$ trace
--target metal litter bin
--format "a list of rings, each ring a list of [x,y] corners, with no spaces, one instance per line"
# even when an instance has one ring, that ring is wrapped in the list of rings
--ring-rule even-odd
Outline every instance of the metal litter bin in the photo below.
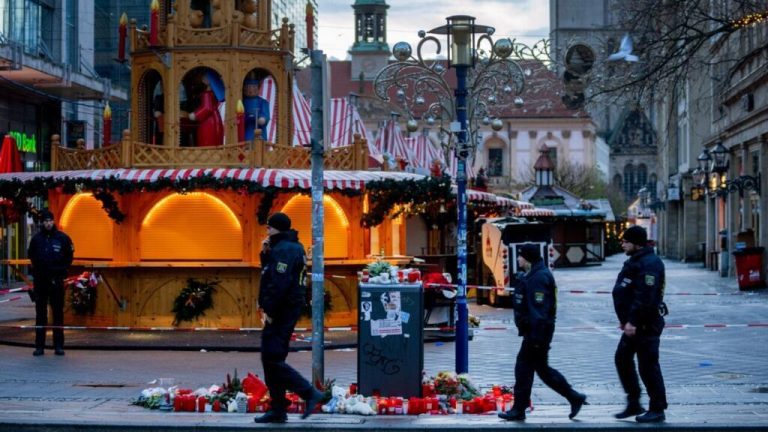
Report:
[[[367,395],[421,397],[421,384],[423,368],[423,290],[421,284],[361,284],[359,285],[358,322],[358,354],[357,381],[360,394]]]

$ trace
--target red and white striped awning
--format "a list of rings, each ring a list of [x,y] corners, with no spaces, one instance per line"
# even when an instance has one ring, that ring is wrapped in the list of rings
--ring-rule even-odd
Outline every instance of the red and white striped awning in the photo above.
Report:
[[[526,208],[522,209],[520,215],[524,217],[529,216],[529,217],[544,216],[554,216],[555,212],[551,209],[537,208],[532,207],[530,208]]]
[[[345,98],[334,98],[330,99],[329,140],[328,147],[332,148],[351,145],[353,141],[353,134],[359,134],[367,140],[368,144],[369,154],[376,155],[381,153],[375,147],[374,142],[363,121],[356,107]]]
[[[270,120],[267,125],[267,141],[274,143],[277,136],[277,126],[278,120],[275,115],[276,111],[276,102],[277,98],[276,93],[277,93],[276,84],[272,76],[268,76],[262,80],[259,96],[269,102]]]
[[[111,178],[135,182],[155,182],[161,179],[184,180],[196,177],[211,176],[216,179],[234,179],[253,182],[265,187],[311,189],[311,170],[298,170],[255,168],[234,169],[212,168],[204,169],[119,169],[16,173],[0,174],[0,182],[17,180],[23,182],[32,181],[36,179],[52,179],[57,180],[74,179],[105,180]],[[398,172],[368,171],[335,171],[325,170],[323,184],[325,189],[330,190],[336,189],[341,190],[345,189],[362,190],[367,182],[389,179],[396,180],[418,180],[425,177],[414,173]]]
[[[206,176],[210,176],[216,179],[233,179],[252,182],[265,187],[275,187],[287,189],[311,189],[311,170],[272,169],[262,168],[197,168],[195,169],[121,169],[27,172],[0,174],[0,182],[14,181],[29,182],[40,180],[106,180],[112,178],[132,182],[144,182],[153,183],[165,178],[174,181]],[[424,179],[425,176],[413,173],[394,171],[339,171],[325,170],[323,184],[325,190],[364,190],[366,183],[390,179],[397,181]],[[523,208],[532,208],[532,204],[498,196],[487,192],[467,189],[467,201],[494,203],[504,207]],[[456,195],[457,189],[454,184],[451,192]]]
[[[496,195],[492,193],[471,189],[467,189],[467,200],[471,202],[484,202],[498,205],[503,207],[507,207],[523,209],[532,209],[533,205],[530,203],[516,200],[509,198]],[[457,192],[457,185],[452,185],[452,192],[455,196]]]
[[[309,146],[311,143],[311,108],[306,98],[301,93],[295,81],[294,80],[292,96],[292,105],[293,131],[292,146]]]

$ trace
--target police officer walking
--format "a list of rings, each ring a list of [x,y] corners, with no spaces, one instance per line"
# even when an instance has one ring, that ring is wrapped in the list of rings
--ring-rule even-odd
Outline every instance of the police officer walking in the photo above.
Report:
[[[639,226],[631,226],[622,234],[622,248],[629,257],[618,276],[613,291],[614,307],[623,332],[615,354],[615,364],[622,385],[627,396],[627,404],[626,409],[614,416],[619,419],[635,416],[636,421],[642,423],[661,422],[665,420],[664,412],[667,407],[665,387],[659,363],[659,350],[660,336],[665,325],[666,306],[663,302],[665,282],[665,271],[663,263],[648,244],[646,229]],[[650,400],[649,409],[645,414],[640,402],[641,391],[633,358],[637,356],[640,376],[646,388]]]
[[[44,354],[45,343],[48,321],[48,305],[50,302],[52,313],[53,323],[53,339],[55,354],[61,356],[65,354],[64,347],[63,316],[65,291],[64,282],[73,259],[74,248],[70,237],[56,227],[53,214],[49,210],[45,209],[38,214],[42,222],[42,230],[32,237],[28,250],[28,256],[31,261],[36,317],[36,331],[34,356],[40,356]]]
[[[569,401],[571,408],[569,418],[573,419],[586,402],[586,395],[576,392],[561,373],[548,365],[548,354],[555,327],[557,287],[553,276],[543,261],[538,244],[527,243],[522,246],[517,259],[518,266],[526,270],[516,285],[514,295],[514,315],[519,334],[523,339],[516,361],[515,370],[514,402],[511,410],[499,414],[500,418],[512,421],[521,421],[525,419],[525,410],[529,405],[535,371],[544,383]]]
[[[307,418],[324,396],[285,361],[288,355],[290,339],[301,313],[301,308],[305,301],[306,277],[306,257],[303,245],[298,240],[298,233],[291,228],[291,219],[283,213],[278,212],[270,216],[267,222],[268,238],[263,241],[261,255],[262,271],[258,304],[263,315],[264,323],[261,342],[261,356],[266,384],[269,390],[271,401],[270,410],[263,415],[254,419],[255,423],[284,423],[288,419],[286,414],[289,404],[285,396],[286,389],[294,392],[307,402],[302,418]]]

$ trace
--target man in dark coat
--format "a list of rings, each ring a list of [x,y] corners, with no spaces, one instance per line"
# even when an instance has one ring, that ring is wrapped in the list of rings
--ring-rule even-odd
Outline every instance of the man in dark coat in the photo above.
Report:
[[[71,239],[56,227],[53,214],[49,210],[45,209],[40,212],[39,216],[42,223],[42,229],[32,237],[28,250],[28,256],[31,261],[32,271],[34,282],[34,292],[36,316],[36,331],[34,356],[44,355],[45,342],[48,322],[48,306],[50,302],[52,313],[53,323],[53,341],[56,355],[64,355],[63,313],[65,292],[64,281],[73,259],[74,248]]]
[[[521,421],[525,419],[525,410],[529,405],[535,371],[545,384],[569,401],[571,408],[569,418],[573,419],[586,402],[586,396],[575,391],[558,371],[548,365],[548,354],[555,327],[557,287],[553,276],[542,260],[539,244],[526,243],[522,246],[517,259],[519,266],[527,271],[520,276],[514,292],[514,309],[515,321],[519,334],[523,339],[517,358],[515,369],[514,404],[510,411],[498,414],[500,418],[513,421]]]
[[[663,316],[666,312],[666,306],[663,302],[665,282],[665,271],[663,263],[648,244],[647,234],[644,228],[637,226],[631,226],[622,234],[622,248],[629,257],[618,276],[612,293],[615,311],[623,332],[615,354],[615,362],[618,375],[627,397],[627,408],[614,416],[619,419],[636,416],[636,421],[643,423],[665,421],[664,411],[667,407],[665,387],[659,363],[659,350],[660,336],[665,324]],[[646,388],[650,400],[649,411],[645,413],[640,403],[641,390],[633,358],[637,356],[640,376]]]
[[[289,351],[289,343],[305,300],[306,280],[306,257],[303,245],[298,240],[298,233],[291,228],[291,220],[287,215],[278,212],[270,216],[267,223],[268,238],[263,241],[261,254],[262,270],[258,302],[264,321],[261,344],[261,355],[266,384],[269,390],[271,401],[270,410],[263,415],[255,418],[255,423],[283,423],[288,419],[286,414],[289,404],[285,396],[286,389],[294,392],[306,401],[306,409],[301,418],[307,418],[324,396],[285,361]]]

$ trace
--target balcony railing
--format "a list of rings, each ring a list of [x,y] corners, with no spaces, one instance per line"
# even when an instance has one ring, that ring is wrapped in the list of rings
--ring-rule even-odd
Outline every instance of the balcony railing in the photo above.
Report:
[[[225,168],[252,167],[298,169],[310,169],[310,152],[308,148],[275,144],[260,140],[212,147],[179,147],[147,144],[132,140],[129,133],[125,131],[121,142],[99,149],[67,148],[61,146],[60,135],[52,136],[52,167],[53,171],[129,168],[197,168],[220,167]],[[366,140],[357,134],[352,145],[334,148],[326,150],[324,168],[334,170],[368,170],[368,148]]]

